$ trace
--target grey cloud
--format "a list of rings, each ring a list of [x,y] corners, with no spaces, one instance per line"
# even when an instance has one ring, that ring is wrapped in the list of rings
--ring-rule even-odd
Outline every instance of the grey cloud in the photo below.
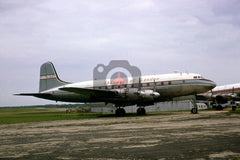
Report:
[[[26,1],[11,0],[13,1],[0,1],[0,41],[1,45],[0,50],[0,68],[1,74],[0,83],[0,88],[6,92],[4,96],[0,94],[0,106],[19,104],[47,103],[50,101],[43,101],[30,98],[27,101],[11,96],[14,92],[33,92],[38,90],[39,66],[46,61],[53,61],[55,64],[61,78],[68,81],[77,81],[90,80],[92,77],[92,69],[99,63],[108,64],[111,59],[127,59],[130,63],[139,67],[144,74],[153,73],[167,73],[177,70],[181,71],[198,72],[214,80],[219,84],[232,83],[236,82],[240,79],[240,75],[235,75],[238,71],[236,65],[240,59],[239,52],[240,48],[238,44],[240,39],[239,22],[239,2],[232,0],[210,1],[206,0],[200,1],[182,0],[178,1],[174,0],[169,1],[143,0],[99,1],[58,0],[38,1],[24,0]],[[7,72],[6,67],[12,71]],[[21,75],[27,75],[27,79]],[[5,85],[5,81],[9,82]]]

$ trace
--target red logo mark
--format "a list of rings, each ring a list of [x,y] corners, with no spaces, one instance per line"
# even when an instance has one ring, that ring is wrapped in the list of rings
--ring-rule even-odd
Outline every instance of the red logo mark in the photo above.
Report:
[[[126,81],[121,78],[120,77],[120,73],[118,71],[118,77],[111,83],[113,84],[117,83],[117,86],[121,86],[121,82],[122,83],[126,84]]]

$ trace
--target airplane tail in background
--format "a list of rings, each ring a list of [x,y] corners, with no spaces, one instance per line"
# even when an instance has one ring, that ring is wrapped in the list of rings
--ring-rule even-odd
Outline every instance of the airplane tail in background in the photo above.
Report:
[[[52,88],[58,87],[66,84],[70,84],[67,82],[63,82],[65,81],[60,80],[58,76],[54,66],[52,62],[47,62],[43,64],[42,63],[40,70],[40,79],[39,88],[39,92],[42,92],[48,90]]]

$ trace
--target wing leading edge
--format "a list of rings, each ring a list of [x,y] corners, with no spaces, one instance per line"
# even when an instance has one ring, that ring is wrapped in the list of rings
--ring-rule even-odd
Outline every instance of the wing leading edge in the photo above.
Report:
[[[118,93],[119,92],[115,91],[99,90],[86,88],[70,87],[63,87],[58,89],[61,90],[69,92],[73,92],[73,93],[85,95],[90,96],[94,96],[99,98],[103,98],[118,97]]]

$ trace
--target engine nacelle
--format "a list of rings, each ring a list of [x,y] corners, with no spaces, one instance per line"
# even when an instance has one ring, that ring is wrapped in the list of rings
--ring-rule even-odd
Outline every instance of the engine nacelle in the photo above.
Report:
[[[121,97],[131,101],[137,100],[139,99],[139,95],[138,90],[137,88],[122,88],[121,89],[117,89],[113,90],[116,91]]]
[[[136,88],[123,88],[121,89],[116,89],[116,90],[121,97],[122,95],[122,97],[127,99],[131,101],[139,100],[142,101],[155,101],[153,100],[160,97],[160,94],[157,92],[152,91],[154,90],[148,90],[140,91]]]
[[[154,92],[153,90],[146,90],[142,91],[139,91],[139,95],[142,99],[144,101],[152,101],[157,98],[161,96],[160,95],[158,92]]]

